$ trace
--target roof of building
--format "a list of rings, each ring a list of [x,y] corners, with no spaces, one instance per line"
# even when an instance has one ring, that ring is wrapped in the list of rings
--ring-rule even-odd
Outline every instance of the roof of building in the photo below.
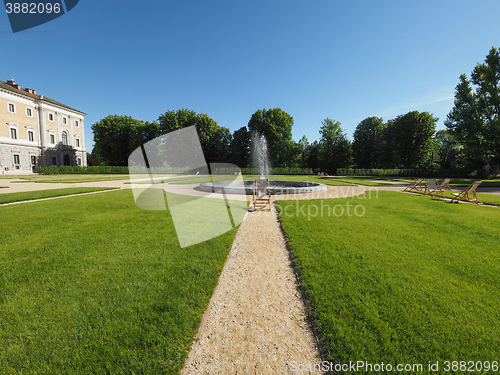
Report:
[[[21,88],[21,86],[15,83],[13,79],[10,81],[4,82],[0,80],[0,89],[8,91],[31,98],[37,100],[58,106],[64,108],[86,115],[86,113],[73,108],[42,95],[38,95],[35,90],[27,88]]]

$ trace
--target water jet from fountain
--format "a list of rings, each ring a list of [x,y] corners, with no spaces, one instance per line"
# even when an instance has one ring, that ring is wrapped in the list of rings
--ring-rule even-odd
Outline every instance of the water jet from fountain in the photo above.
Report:
[[[260,170],[260,178],[265,179],[270,173],[270,165],[268,149],[267,141],[264,135],[258,133],[254,131],[251,136],[252,143],[251,152],[252,167]]]

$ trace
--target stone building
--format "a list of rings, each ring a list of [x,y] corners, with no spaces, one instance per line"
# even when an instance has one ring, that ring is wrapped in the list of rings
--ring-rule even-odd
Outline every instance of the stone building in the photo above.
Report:
[[[38,94],[34,89],[22,88],[12,79],[6,82],[0,81],[0,173],[28,173],[35,172],[37,167],[54,165],[87,166],[87,161],[84,137],[84,113],[54,100]]]

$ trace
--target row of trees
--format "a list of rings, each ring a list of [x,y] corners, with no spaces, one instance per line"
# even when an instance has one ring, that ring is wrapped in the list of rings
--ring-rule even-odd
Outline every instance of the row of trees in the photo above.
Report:
[[[319,131],[320,140],[309,143],[304,135],[298,143],[292,140],[293,117],[279,108],[258,110],[251,117],[247,127],[240,128],[232,134],[228,129],[220,126],[206,114],[197,114],[193,111],[185,109],[167,111],[154,122],[143,122],[127,116],[109,116],[92,125],[95,145],[91,157],[91,164],[102,164],[120,166],[127,166],[129,154],[142,144],[163,134],[190,126],[195,125],[199,136],[201,145],[207,162],[226,162],[235,164],[243,168],[251,166],[250,152],[253,133],[263,134],[267,140],[271,166],[276,167],[307,168],[334,173],[337,168],[352,167],[353,163],[359,168],[391,168],[402,167],[406,168],[427,167],[432,159],[433,138],[436,119],[427,113],[411,112],[385,124],[380,118],[372,117],[363,120],[356,129],[353,142],[349,141],[339,122],[328,118],[323,121]]]
[[[500,53],[494,46],[487,56],[484,64],[478,64],[471,74],[472,81],[468,80],[465,74],[460,76],[460,82],[456,88],[454,105],[445,122],[447,129],[435,132],[437,118],[427,112],[412,111],[385,122],[380,117],[369,117],[361,121],[355,129],[352,142],[348,139],[340,123],[329,118],[323,120],[319,130],[320,140],[309,143],[304,135],[297,143],[292,140],[293,117],[279,108],[257,110],[251,117],[247,126],[242,127],[231,134],[230,130],[220,126],[208,115],[185,109],[167,111],[152,122],[144,122],[125,116],[109,116],[92,125],[95,145],[89,164],[126,165],[131,152],[142,144],[159,136],[192,125],[196,126],[204,154],[207,162],[229,162],[244,168],[251,166],[250,152],[253,133],[263,134],[267,140],[272,167],[309,168],[335,174],[338,168],[354,167],[359,168],[408,168],[415,169],[460,167],[478,169],[484,167],[487,161],[497,162],[500,155]],[[471,84],[475,86],[475,93]]]

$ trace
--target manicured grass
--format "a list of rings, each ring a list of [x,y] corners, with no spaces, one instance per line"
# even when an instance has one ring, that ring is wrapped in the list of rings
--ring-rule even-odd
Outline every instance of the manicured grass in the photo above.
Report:
[[[281,212],[281,220],[298,271],[328,358],[335,363],[348,363],[354,361],[397,364],[439,362],[441,371],[445,361],[498,361],[500,350],[500,210],[494,208],[465,204],[453,204],[443,201],[395,192],[378,192],[378,198],[366,199],[351,198],[320,201],[280,201],[277,205]],[[327,205],[331,208],[329,217]]]
[[[400,177],[380,176],[376,176],[372,179],[394,181],[401,182],[407,184],[416,181],[419,177]],[[453,178],[452,183],[451,181],[450,186],[461,187],[466,187],[472,184],[473,182],[482,179],[471,179]],[[489,180],[481,180],[484,182],[480,185],[483,187],[500,187],[500,179],[491,179]],[[446,178],[442,177],[441,178],[437,178],[438,182],[441,182]]]
[[[129,174],[121,175],[114,174],[110,175],[76,174],[54,175],[43,175],[31,174],[29,175],[1,175],[0,179],[19,179],[24,180],[23,182],[57,183],[75,183],[92,182],[118,180],[125,180],[129,179]]]
[[[404,186],[404,184],[398,184],[379,182],[372,181],[362,178],[354,178],[350,179],[342,178],[334,178],[334,181],[341,182],[348,184],[353,184],[367,186],[390,186],[395,187],[400,186]],[[332,180],[332,178],[325,177],[323,180]]]
[[[203,243],[185,248],[179,247],[169,211],[146,211],[136,207],[130,189],[102,194],[65,198],[55,201],[31,202],[20,205],[0,207],[2,241],[0,247],[0,374],[175,374],[179,373],[217,281],[235,235],[236,229]]]
[[[46,198],[63,196],[77,194],[81,194],[91,192],[111,190],[116,188],[94,187],[79,187],[75,188],[55,189],[45,190],[24,192],[10,193],[4,193],[0,194],[0,204],[23,201],[33,200]]]
[[[480,202],[486,204],[491,205],[495,205],[500,206],[500,196],[498,195],[477,193],[477,196]],[[451,191],[446,190],[443,194],[445,198],[455,198]],[[423,195],[425,193],[417,191],[412,191],[412,193]],[[437,199],[441,198],[441,194],[436,196],[432,197],[433,199]],[[458,193],[461,191],[459,190],[453,190],[453,193]],[[456,201],[452,202],[455,203]],[[480,190],[480,188],[477,189]]]

